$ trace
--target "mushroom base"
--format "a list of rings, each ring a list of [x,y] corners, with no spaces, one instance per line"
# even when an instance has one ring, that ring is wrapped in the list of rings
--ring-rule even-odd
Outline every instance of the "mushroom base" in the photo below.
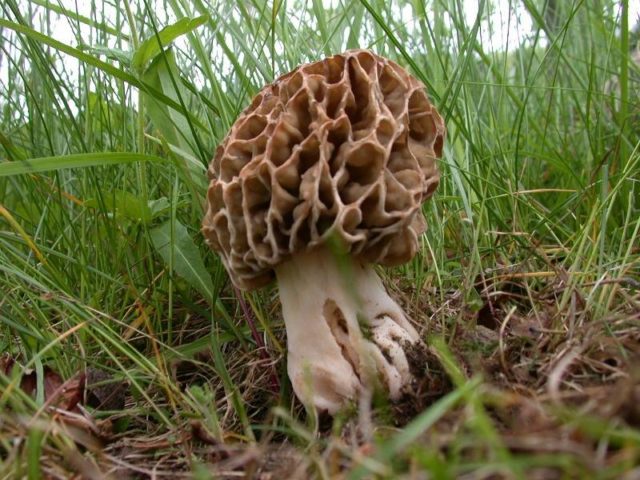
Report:
[[[296,255],[276,268],[276,273],[287,334],[288,352],[288,373],[297,396],[306,405],[334,414],[349,402],[356,399],[363,388],[371,388],[378,382],[387,389],[392,400],[398,399],[412,380],[405,349],[410,345],[420,341],[418,333],[410,324],[399,305],[389,296],[372,266],[364,265],[350,257],[337,255],[323,247]]]

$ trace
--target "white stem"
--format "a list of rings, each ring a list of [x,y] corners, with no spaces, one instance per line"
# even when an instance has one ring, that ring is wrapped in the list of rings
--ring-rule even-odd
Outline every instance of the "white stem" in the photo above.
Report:
[[[276,268],[277,277],[288,341],[288,372],[295,392],[304,404],[333,414],[350,401],[356,399],[362,388],[371,388],[378,378],[388,390],[392,399],[397,399],[411,379],[405,347],[420,340],[419,336],[395,301],[387,294],[381,281],[371,266],[362,264],[349,257],[337,256],[326,248],[322,247],[306,252],[297,254]]]

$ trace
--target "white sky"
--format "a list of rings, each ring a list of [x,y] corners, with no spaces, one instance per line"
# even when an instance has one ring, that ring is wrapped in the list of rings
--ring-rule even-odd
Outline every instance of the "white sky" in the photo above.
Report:
[[[519,0],[494,0],[485,3],[490,7],[485,11],[479,34],[481,42],[486,51],[512,50],[517,48],[532,30],[532,20]],[[77,28],[70,28],[68,18],[58,15],[50,15],[48,24],[50,31],[44,33],[68,45],[78,46],[80,42],[90,45],[96,43],[95,39],[90,36],[94,34],[88,26],[81,24],[80,29],[82,39],[76,38]],[[91,17],[91,2],[72,0],[58,0],[59,4],[72,11],[77,11],[80,15]],[[463,0],[466,21],[469,26],[473,24],[477,15],[479,2],[475,0]],[[630,8],[629,17],[630,29],[635,24],[640,14],[640,1],[632,1],[628,3]],[[413,9],[408,5],[398,11],[399,17],[403,23],[410,24],[415,21]],[[75,77],[79,69],[78,61],[70,57],[66,57],[65,64],[66,70],[71,78]],[[0,90],[7,81],[7,59],[0,56]],[[99,4],[106,17],[115,19],[117,14],[115,7],[105,1]],[[176,20],[173,14],[162,13],[159,22],[171,22]],[[115,36],[110,36],[111,42],[107,47],[121,47],[128,50],[128,45],[115,45],[116,40]],[[325,6],[337,6],[345,0],[325,0]],[[177,40],[178,46],[185,46],[185,38]],[[450,23],[449,19],[445,18],[445,23]],[[38,19],[33,22],[37,25]],[[44,10],[40,8],[41,15]],[[121,10],[120,15],[125,15]]]
[[[494,0],[486,4],[491,6],[486,13],[481,34],[484,40],[489,40],[490,50],[499,50],[507,47],[511,50],[517,48],[523,35],[531,31],[532,25],[530,17],[520,2],[512,0]],[[74,35],[75,29],[70,28],[66,18],[59,16],[54,16],[49,34],[57,40],[70,45],[77,45],[77,40]],[[81,15],[91,17],[91,2],[78,2],[74,0],[59,0],[63,7],[72,11],[76,11]],[[469,26],[473,24],[478,12],[478,0],[463,0],[466,21]],[[414,13],[410,5],[406,5],[399,13],[403,23],[410,23],[414,21]],[[115,18],[116,10],[112,5],[105,3],[101,5],[107,18]],[[635,19],[640,11],[640,2],[629,2],[635,5],[630,6],[631,19]],[[331,7],[341,4],[343,0],[325,0],[326,6]],[[83,32],[89,32],[89,28],[83,25]],[[488,28],[489,24],[493,27],[492,32]]]

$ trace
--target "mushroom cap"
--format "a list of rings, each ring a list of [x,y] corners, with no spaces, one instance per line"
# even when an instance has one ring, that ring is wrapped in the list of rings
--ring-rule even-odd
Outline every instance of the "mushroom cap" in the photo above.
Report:
[[[366,50],[353,50],[316,62],[303,65],[263,88],[239,117],[224,140],[218,147],[209,168],[208,208],[203,221],[203,232],[209,245],[218,252],[235,285],[244,289],[259,288],[274,278],[274,267],[296,253],[320,246],[336,236],[352,255],[365,261],[390,266],[401,264],[411,259],[418,249],[418,237],[426,228],[420,205],[432,195],[440,180],[435,159],[441,156],[445,134],[444,122],[429,100],[422,84],[396,63]]]

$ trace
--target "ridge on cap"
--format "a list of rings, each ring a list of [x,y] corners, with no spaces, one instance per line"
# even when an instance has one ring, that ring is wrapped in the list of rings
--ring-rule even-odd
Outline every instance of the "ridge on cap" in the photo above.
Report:
[[[254,289],[269,283],[274,277],[273,267],[296,253],[322,245],[332,236],[337,236],[352,255],[365,261],[390,266],[408,262],[418,250],[418,236],[427,229],[420,207],[433,193],[440,181],[435,159],[441,157],[445,133],[444,121],[429,100],[422,84],[396,63],[366,50],[352,50],[323,60],[303,65],[263,88],[241,114],[217,149],[208,171],[210,182],[207,195],[207,209],[202,228],[208,244],[218,252],[235,285],[243,289]]]

